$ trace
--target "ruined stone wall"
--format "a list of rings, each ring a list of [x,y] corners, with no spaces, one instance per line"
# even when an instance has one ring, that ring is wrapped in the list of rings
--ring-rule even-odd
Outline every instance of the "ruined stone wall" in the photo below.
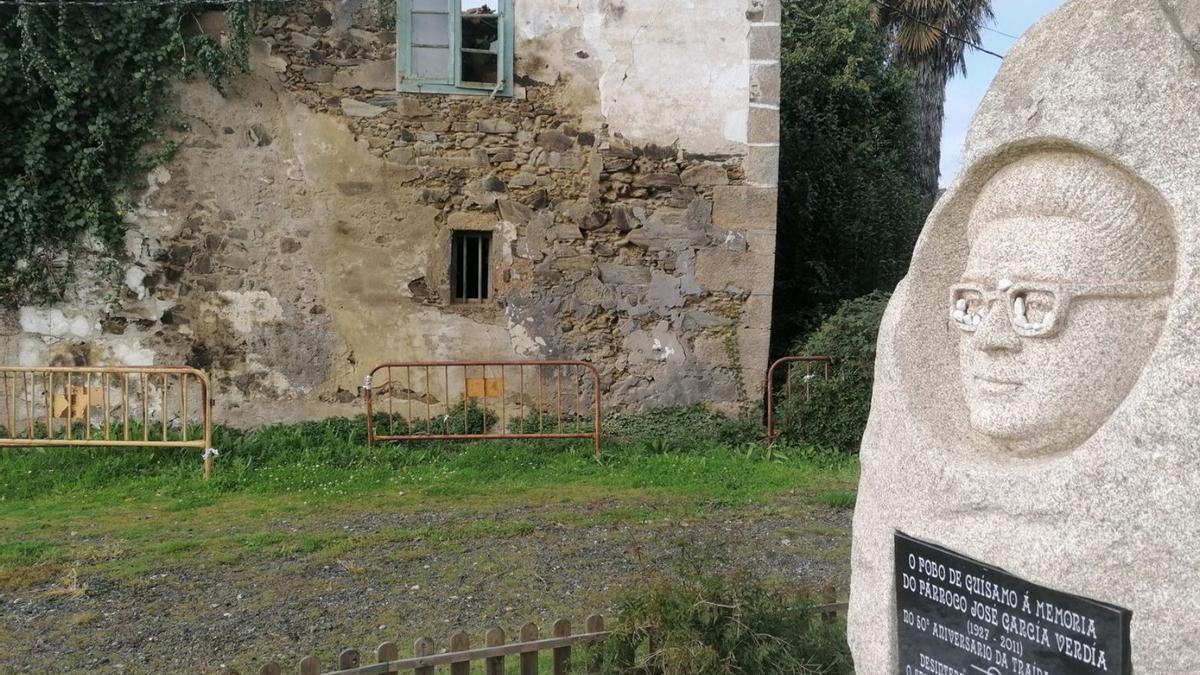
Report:
[[[223,420],[243,424],[350,412],[358,409],[357,386],[372,365],[387,360],[482,358],[580,358],[600,367],[609,406],[642,408],[709,400],[727,409],[759,397],[767,355],[773,275],[778,115],[778,4],[751,0],[633,3],[608,0],[518,2],[517,97],[397,94],[394,87],[395,37],[380,6],[362,2],[298,5],[286,15],[260,17],[250,72],[223,98],[204,83],[180,83],[177,92],[186,123],[177,157],[151,174],[131,218],[127,249],[116,260],[97,253],[66,302],[50,307],[26,307],[0,316],[0,355],[5,363],[187,363],[213,373]],[[483,305],[450,302],[450,235],[455,229],[493,232],[493,298]]]

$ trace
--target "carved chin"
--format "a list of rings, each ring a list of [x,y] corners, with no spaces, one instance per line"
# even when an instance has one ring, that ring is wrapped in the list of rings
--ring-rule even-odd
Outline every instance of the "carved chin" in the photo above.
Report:
[[[971,425],[975,431],[991,439],[1001,446],[1023,455],[1040,453],[1038,449],[1030,446],[1044,445],[1052,442],[1047,431],[1053,427],[1046,420],[1038,419],[1038,409],[1023,394],[1021,387],[987,382],[970,387],[969,405]]]
[[[989,397],[978,397],[970,407],[970,419],[972,428],[978,433],[988,438],[1005,454],[1025,458],[1046,455],[1068,449],[1073,442],[1068,429],[1041,416],[1017,396],[994,394]]]
[[[972,409],[971,420],[972,426],[976,431],[997,441],[1019,441],[1027,439],[1035,435],[1032,421],[1013,417],[1013,409],[1006,407],[1000,409],[990,405],[982,405],[978,410]]]

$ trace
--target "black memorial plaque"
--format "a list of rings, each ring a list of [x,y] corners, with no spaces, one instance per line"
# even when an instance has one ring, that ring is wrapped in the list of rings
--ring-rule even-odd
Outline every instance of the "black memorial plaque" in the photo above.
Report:
[[[1130,629],[1132,612],[1116,606],[1042,587],[985,564],[897,532],[895,536],[895,570],[899,675],[1130,675]]]

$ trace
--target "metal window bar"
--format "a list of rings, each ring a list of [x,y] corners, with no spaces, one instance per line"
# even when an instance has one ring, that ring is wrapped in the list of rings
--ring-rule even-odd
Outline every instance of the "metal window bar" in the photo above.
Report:
[[[451,280],[453,284],[452,297],[455,302],[483,302],[490,297],[491,262],[490,257],[492,233],[483,231],[461,231],[453,233],[452,242]]]

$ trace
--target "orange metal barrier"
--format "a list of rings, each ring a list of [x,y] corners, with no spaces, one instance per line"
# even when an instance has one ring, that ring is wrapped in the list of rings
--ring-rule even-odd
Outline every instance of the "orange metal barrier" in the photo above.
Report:
[[[200,449],[203,454],[205,479],[211,477],[216,450],[212,448],[212,421],[209,380],[203,372],[184,367],[0,367],[0,447],[163,447]]]
[[[600,457],[602,410],[599,370],[587,362],[565,361],[461,361],[390,363],[377,366],[364,381],[369,444],[380,441],[526,439],[592,439],[596,456]]]
[[[766,376],[767,416],[767,443],[773,443],[781,433],[777,428],[776,406],[792,397],[795,392],[795,371],[802,370],[804,375],[799,378],[803,386],[803,393],[806,399],[811,395],[811,382],[818,377],[828,380],[833,358],[826,356],[792,356],[778,359],[770,367]],[[783,392],[777,391],[779,369],[786,366]]]

